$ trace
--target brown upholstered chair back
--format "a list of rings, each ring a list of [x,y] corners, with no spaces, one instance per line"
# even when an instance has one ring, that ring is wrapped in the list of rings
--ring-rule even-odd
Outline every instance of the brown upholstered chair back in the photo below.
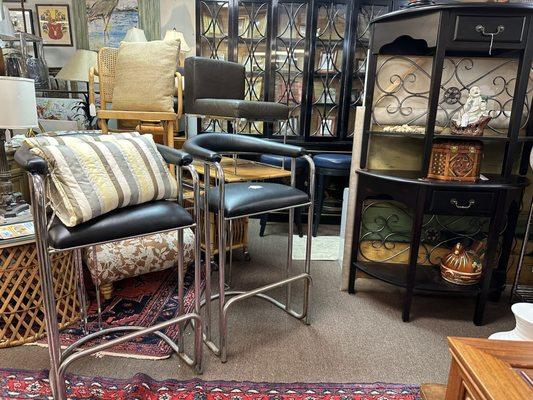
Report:
[[[237,63],[201,57],[190,57],[185,60],[185,112],[191,114],[203,114],[195,109],[195,100],[208,98],[211,99],[225,99],[244,100],[245,86],[245,69],[243,65]]]

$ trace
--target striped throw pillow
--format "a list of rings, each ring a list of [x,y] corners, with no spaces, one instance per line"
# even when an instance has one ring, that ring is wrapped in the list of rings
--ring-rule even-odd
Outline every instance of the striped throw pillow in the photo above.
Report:
[[[72,227],[118,208],[156,200],[177,198],[177,185],[156,146],[151,135],[125,134],[123,136],[115,135],[83,136],[38,137],[27,139],[24,144],[29,146],[32,152],[46,160],[50,169],[48,194],[52,208],[63,224]]]

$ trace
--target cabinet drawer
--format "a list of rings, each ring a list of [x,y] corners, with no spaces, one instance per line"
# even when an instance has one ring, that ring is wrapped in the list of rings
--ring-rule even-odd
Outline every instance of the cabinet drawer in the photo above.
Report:
[[[458,15],[456,18],[454,36],[454,41],[485,42],[490,42],[492,36],[488,33],[495,33],[494,38],[494,43],[520,43],[524,38],[524,32],[526,21],[526,16],[486,16]]]
[[[455,215],[459,214],[478,215],[492,215],[494,207],[495,194],[491,192],[471,192],[435,190],[432,194],[428,212],[435,214],[450,214]]]

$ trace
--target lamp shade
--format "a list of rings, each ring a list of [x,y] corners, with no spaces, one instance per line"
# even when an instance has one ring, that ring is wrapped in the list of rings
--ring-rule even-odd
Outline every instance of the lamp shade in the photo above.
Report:
[[[133,27],[128,30],[123,40],[123,41],[128,42],[147,42],[147,39],[143,30],[135,27]]]
[[[38,127],[35,87],[34,80],[25,78],[0,76],[0,91],[1,95],[0,116],[0,129],[28,129]]]
[[[76,81],[88,82],[89,78],[89,69],[96,66],[97,62],[97,53],[89,50],[81,50],[79,49],[71,56],[65,65],[56,76],[57,79]]]
[[[177,29],[173,29],[171,30],[167,30],[165,36],[163,40],[166,41],[172,41],[179,40],[180,42],[180,52],[183,53],[187,53],[191,50],[186,41],[182,32],[175,30]]]
[[[0,1],[0,7],[2,7],[3,12],[0,12],[0,39],[5,38],[13,38],[15,34],[15,31],[10,17],[9,10],[5,5],[2,6]]]

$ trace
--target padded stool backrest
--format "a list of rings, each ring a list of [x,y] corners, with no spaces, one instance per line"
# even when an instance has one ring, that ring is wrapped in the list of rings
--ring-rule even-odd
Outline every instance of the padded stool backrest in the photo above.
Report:
[[[191,114],[202,114],[201,110],[197,110],[195,106],[195,100],[207,98],[212,99],[226,99],[243,100],[245,91],[245,68],[241,64],[220,60],[212,59],[201,57],[188,57],[185,61],[185,112]]]

